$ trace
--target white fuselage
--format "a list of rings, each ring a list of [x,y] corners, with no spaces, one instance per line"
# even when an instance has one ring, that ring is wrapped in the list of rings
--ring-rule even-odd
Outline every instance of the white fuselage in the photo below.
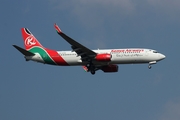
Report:
[[[157,51],[149,49],[130,48],[129,48],[125,49],[114,49],[96,50],[92,50],[95,52],[99,54],[107,53],[112,55],[111,61],[109,62],[108,63],[109,64],[128,64],[145,63],[149,63],[155,61],[159,61],[165,58],[166,57],[162,54],[157,52]],[[76,52],[68,51],[58,51],[58,54],[70,65],[84,65],[88,62],[82,62],[81,57],[76,54]],[[108,62],[100,62],[94,61],[95,64],[108,64],[106,63]]]

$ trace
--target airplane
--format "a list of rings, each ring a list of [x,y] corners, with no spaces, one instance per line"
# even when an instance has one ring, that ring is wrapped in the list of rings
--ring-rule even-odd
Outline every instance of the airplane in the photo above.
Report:
[[[58,51],[46,48],[41,45],[41,44],[27,28],[21,28],[22,35],[24,42],[25,49],[20,47],[16,45],[13,45],[16,49],[24,55],[26,61],[30,61],[29,60],[38,62],[46,64],[62,66],[82,66],[85,71],[90,72],[93,76],[97,70],[101,70],[106,73],[109,73],[118,72],[118,64],[134,64],[149,63],[148,68],[151,69],[151,65],[155,64],[159,61],[163,60],[166,56],[152,49],[136,48],[114,49],[102,49],[92,50],[79,43],[65,34],[61,30],[56,23],[54,26],[58,34],[59,35],[71,45],[72,50],[68,51]]]

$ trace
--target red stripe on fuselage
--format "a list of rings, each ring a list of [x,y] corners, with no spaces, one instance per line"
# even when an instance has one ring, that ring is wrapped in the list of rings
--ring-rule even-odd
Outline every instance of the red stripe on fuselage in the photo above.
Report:
[[[58,51],[47,49],[46,50],[46,51],[54,61],[57,65],[68,66],[68,63],[56,52]]]

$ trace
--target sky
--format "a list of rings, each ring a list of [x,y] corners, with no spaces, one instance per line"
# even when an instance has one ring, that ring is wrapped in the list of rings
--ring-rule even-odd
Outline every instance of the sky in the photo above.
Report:
[[[0,69],[0,120],[55,120],[59,119],[64,120],[149,120],[180,120],[180,78],[179,65],[180,56],[178,55],[180,42],[180,11],[180,0],[85,0],[21,0],[15,1],[5,0],[1,0],[0,9],[0,42],[1,40],[0,49],[1,56]],[[41,43],[43,46],[57,50],[71,50],[70,45],[57,34],[53,26],[54,22],[58,24],[62,31],[82,44],[91,49],[120,48],[147,48],[154,49],[167,56],[165,59],[152,66],[152,69],[148,70],[148,64],[134,65],[119,65],[119,73],[104,73],[98,70],[95,75],[84,72],[81,66],[73,67],[51,66],[24,60],[23,55],[11,46],[15,44],[22,47],[24,46],[20,29],[24,27],[28,28]]]

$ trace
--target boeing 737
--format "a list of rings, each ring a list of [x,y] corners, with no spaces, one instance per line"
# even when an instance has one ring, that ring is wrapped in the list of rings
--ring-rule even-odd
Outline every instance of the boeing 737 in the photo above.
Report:
[[[55,23],[54,26],[58,34],[68,42],[71,46],[72,50],[68,51],[58,51],[50,49],[43,47],[40,43],[34,36],[27,28],[23,28],[21,29],[25,47],[25,49],[20,47],[16,45],[13,45],[16,49],[22,53],[27,61],[31,60],[34,61],[46,64],[62,66],[82,66],[85,71],[90,73],[94,75],[97,70],[101,70],[104,72],[118,72],[118,64],[132,64],[149,63],[148,68],[150,69],[152,64],[156,64],[159,61],[164,59],[165,55],[162,54],[157,52],[156,50],[140,48],[133,48],[117,49],[113,49],[91,50],[83,45],[74,40],[62,32],[60,28]]]

